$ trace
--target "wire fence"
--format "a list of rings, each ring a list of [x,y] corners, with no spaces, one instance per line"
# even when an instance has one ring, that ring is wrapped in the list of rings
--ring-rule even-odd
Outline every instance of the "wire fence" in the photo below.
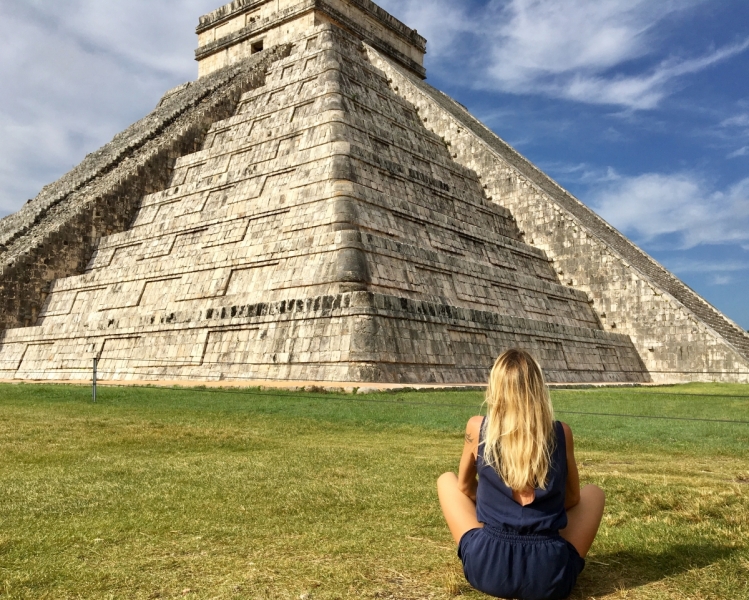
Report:
[[[683,393],[671,392],[649,391],[631,387],[625,388],[612,386],[607,388],[586,389],[564,388],[553,389],[551,393],[558,392],[589,392],[600,391],[601,389],[614,390],[625,390],[631,394],[655,396],[671,396],[686,397],[709,398],[727,398],[743,400],[749,400],[749,395],[717,394]]]
[[[384,390],[378,397],[368,394],[364,395],[325,393],[309,393],[305,394],[280,388],[274,392],[249,388],[241,389],[198,387],[178,387],[147,385],[129,385],[124,381],[122,386],[131,389],[141,389],[171,391],[183,393],[217,394],[276,399],[306,400],[320,402],[332,402],[380,405],[393,405],[432,408],[458,408],[472,411],[481,410],[481,405],[473,406],[463,403],[437,402],[423,402],[398,398],[383,398],[382,394],[394,396],[398,394],[412,393],[414,390]],[[661,415],[652,415],[596,412],[556,409],[556,414],[611,418],[675,421],[720,424],[749,425],[749,420],[704,418]],[[651,392],[639,394],[653,397],[664,396],[687,396],[748,399],[749,396],[740,396],[705,394],[683,394]],[[629,393],[632,388],[607,388],[611,390]],[[93,397],[96,403],[96,383],[94,380]],[[583,392],[588,390],[563,390],[566,392],[579,391]]]
[[[552,384],[551,393],[599,393],[603,390],[619,392],[625,391],[631,395],[670,396],[704,398],[727,398],[741,400],[749,400],[749,394],[716,394],[657,391],[656,390],[670,387],[666,385],[652,389],[636,384],[616,385],[600,382],[587,384],[569,384],[569,388],[562,384]],[[138,370],[115,369],[119,379],[109,380],[101,376],[100,358],[97,362],[97,380],[110,382],[119,381],[122,376],[147,378],[152,377],[170,377],[159,372],[162,364],[164,369],[171,367],[193,368],[238,366],[257,367],[257,363],[243,362],[215,362],[195,363],[179,361],[168,361],[157,363],[161,366],[149,366],[150,361],[141,361],[142,367],[130,367]],[[67,376],[71,382],[73,376],[78,376],[80,381],[92,379],[92,370],[88,368],[73,368],[69,369],[49,369],[49,373],[56,376],[43,379],[29,379],[29,381],[40,382],[48,381],[52,383],[60,381],[59,375]],[[199,386],[200,382],[239,381],[262,381],[256,376],[231,373],[229,380],[217,376],[213,379],[208,379],[202,376],[198,379],[183,379],[187,381],[193,381]],[[484,386],[465,384],[462,388],[467,391],[476,391]],[[347,384],[346,387],[367,387],[368,383]],[[456,384],[443,384],[445,389],[455,387]],[[128,379],[121,379],[123,386],[127,384]],[[185,376],[175,374],[173,378],[182,378]],[[320,387],[326,386],[326,382],[320,382]],[[318,363],[321,365],[338,363]],[[432,384],[439,388],[441,384]],[[458,391],[462,384],[457,384]]]
[[[590,394],[603,391],[654,398],[661,397],[681,397],[728,399],[741,401],[749,400],[749,395],[737,394],[687,393],[653,390],[635,387],[608,387],[582,388],[574,386],[568,388],[561,387],[551,389],[552,395],[563,394]],[[368,395],[351,395],[339,396],[328,394],[301,395],[296,392],[288,391],[282,396],[287,399],[350,402],[374,404],[392,404],[436,408],[440,407],[472,409],[465,404],[432,402],[420,402],[411,400],[374,398]],[[158,385],[158,380],[154,380],[154,385],[129,384],[127,379],[122,379],[122,386],[134,389],[157,389],[185,392],[193,391],[203,394],[235,394],[278,398],[278,392],[284,392],[283,387],[273,394],[250,388],[240,389],[214,388],[200,387],[206,380],[185,380],[185,384],[195,383],[195,387],[184,386],[170,387]],[[555,410],[559,414],[612,418],[676,421],[749,425],[749,420],[727,419],[620,413],[612,413],[566,410]],[[92,386],[92,402],[96,403],[101,379],[99,369],[100,359],[94,359],[92,369],[56,369],[51,372],[58,376],[67,376],[72,383],[74,377],[81,383],[90,381]],[[178,366],[186,368],[220,366],[226,366],[230,363],[219,361],[202,363],[183,361],[172,361],[167,359],[158,362],[159,366]],[[147,365],[152,361],[139,361],[145,363],[142,370],[117,370],[118,377],[146,378],[157,377],[159,373],[143,371],[149,369],[158,370]],[[231,374],[231,381],[259,382],[257,376],[245,376]],[[413,388],[400,390],[385,390],[379,395],[413,392]],[[59,383],[58,378],[50,379],[34,380],[35,383]],[[418,391],[444,392],[445,388],[438,389],[427,388]],[[220,383],[224,380],[217,378],[207,383]],[[120,381],[109,381],[108,384],[116,384]],[[253,362],[246,366],[254,366]],[[358,386],[365,387],[366,383]]]

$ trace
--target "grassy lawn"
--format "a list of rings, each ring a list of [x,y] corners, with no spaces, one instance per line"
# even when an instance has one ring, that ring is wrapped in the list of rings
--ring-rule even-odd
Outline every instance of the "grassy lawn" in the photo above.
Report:
[[[99,404],[91,404],[89,389],[57,386],[0,386],[0,599],[128,598],[409,599],[487,598],[465,585],[453,543],[439,513],[434,483],[440,473],[457,468],[466,418],[478,412],[483,397],[478,392],[409,393],[355,396],[246,391],[99,388]],[[676,388],[554,391],[557,415],[575,430],[582,479],[602,486],[610,497],[605,522],[573,598],[680,599],[749,599],[749,386],[691,385]],[[710,421],[631,418],[601,414],[696,418]]]

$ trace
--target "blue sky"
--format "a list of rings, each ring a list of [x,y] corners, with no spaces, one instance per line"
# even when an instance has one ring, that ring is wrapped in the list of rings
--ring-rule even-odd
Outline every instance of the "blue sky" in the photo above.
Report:
[[[496,132],[744,328],[749,326],[749,123],[749,1],[735,0],[382,0],[378,3],[429,39],[428,81],[463,103]],[[125,2],[94,0],[0,0],[0,15],[6,31],[0,67],[0,216],[11,212],[135,120],[148,113],[166,90],[196,76],[194,28],[199,16],[219,6],[217,0],[129,0]]]

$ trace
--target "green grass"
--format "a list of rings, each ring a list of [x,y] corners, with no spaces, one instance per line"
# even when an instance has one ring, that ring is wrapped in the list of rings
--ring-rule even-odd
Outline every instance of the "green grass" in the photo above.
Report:
[[[96,406],[86,388],[59,386],[0,386],[0,598],[34,599],[115,598],[310,598],[448,599],[459,594],[468,599],[486,598],[464,584],[455,550],[438,508],[434,483],[440,473],[457,468],[465,420],[480,410],[482,395],[474,392],[380,394],[367,396],[204,389],[100,388]],[[557,416],[573,426],[583,481],[600,484],[610,500],[602,529],[573,598],[700,599],[747,599],[749,589],[749,424],[600,416],[606,414],[749,421],[749,386],[693,385],[681,387],[553,391]]]

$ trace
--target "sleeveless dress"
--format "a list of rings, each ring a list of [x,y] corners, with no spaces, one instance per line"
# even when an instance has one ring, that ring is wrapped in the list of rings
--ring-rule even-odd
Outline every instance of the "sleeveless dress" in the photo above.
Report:
[[[484,422],[481,427],[477,463],[479,479],[476,499],[477,519],[485,526],[468,531],[460,540],[458,555],[462,561],[466,578],[473,587],[485,593],[499,598],[527,600],[561,600],[569,596],[585,563],[573,546],[558,534],[568,524],[564,506],[567,476],[566,443],[564,429],[559,421],[554,424],[556,438],[547,490],[536,489],[534,502],[524,507],[513,499],[512,491],[484,460]]]

